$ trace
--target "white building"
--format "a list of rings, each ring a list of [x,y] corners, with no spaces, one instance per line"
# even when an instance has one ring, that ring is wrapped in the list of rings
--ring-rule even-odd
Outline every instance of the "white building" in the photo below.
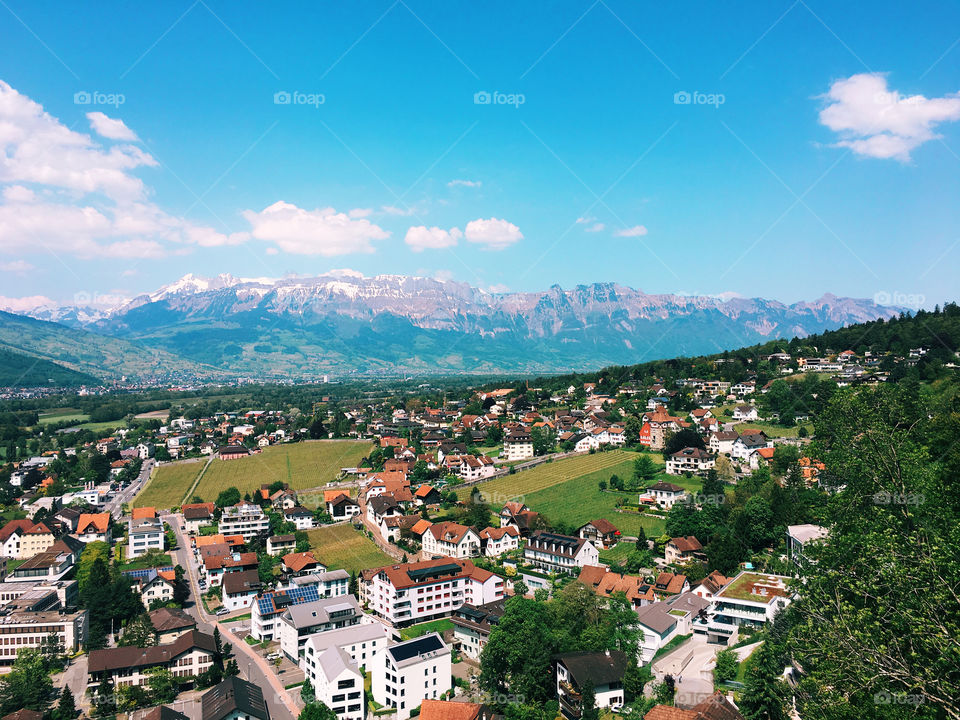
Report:
[[[520,534],[518,530],[515,526],[510,526],[498,528],[489,527],[480,532],[480,536],[481,544],[483,548],[483,555],[490,557],[496,557],[501,555],[506,552],[519,548]]]
[[[595,697],[595,706],[599,709],[608,708],[619,709],[624,703],[623,676],[627,666],[626,654],[620,650],[608,651],[602,652],[575,652],[559,655],[554,659],[556,672],[556,690],[562,716],[571,720],[575,720],[581,717],[580,697],[585,688],[589,686],[593,689]]]
[[[479,556],[481,546],[481,538],[474,529],[453,522],[440,522],[432,525],[422,534],[422,551],[429,555],[438,555],[459,558],[466,558]]]
[[[361,599],[366,602],[372,612],[394,625],[404,625],[447,616],[463,604],[481,605],[504,597],[504,582],[502,578],[486,570],[477,567],[468,559],[441,558],[422,562],[392,565],[365,572],[361,588]]]
[[[405,720],[410,717],[410,711],[420,706],[424,699],[437,699],[451,688],[451,651],[436,632],[385,648],[375,656],[372,669],[372,692],[375,701],[381,705],[397,709],[396,720]]]
[[[539,530],[532,533],[524,550],[524,559],[541,569],[556,573],[576,573],[585,565],[599,565],[599,551],[589,540]]]
[[[657,504],[666,508],[672,508],[673,505],[688,495],[687,491],[683,488],[671,483],[659,482],[648,488],[645,492],[640,494],[639,499],[640,504]]]
[[[162,551],[164,547],[164,530],[162,520],[155,518],[130,519],[128,527],[128,536],[127,559],[134,558],[145,554],[152,549]]]
[[[531,435],[528,431],[522,430],[515,430],[504,439],[504,448],[503,459],[507,461],[514,461],[534,458],[534,449]]]
[[[275,631],[280,641],[281,651],[294,662],[298,662],[303,653],[306,641],[311,635],[359,624],[363,622],[377,622],[374,618],[364,615],[355,597],[349,595],[340,597],[326,598],[290,606],[282,612],[275,626]]]
[[[712,454],[705,450],[693,447],[686,447],[670,455],[666,462],[665,473],[675,475],[680,475],[686,472],[693,474],[704,474],[715,466],[715,460]]]
[[[248,540],[258,535],[269,531],[269,519],[263,512],[260,506],[250,503],[242,503],[233,507],[227,508],[223,512],[218,529],[220,534],[227,535],[241,535]]]
[[[788,586],[791,579],[787,577],[744,570],[713,596],[714,622],[729,625],[741,626],[746,625],[760,627],[772,621],[777,613],[791,603],[793,593]]]

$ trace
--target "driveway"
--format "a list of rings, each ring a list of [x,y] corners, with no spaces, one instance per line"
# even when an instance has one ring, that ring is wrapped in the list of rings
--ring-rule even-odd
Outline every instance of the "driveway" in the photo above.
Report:
[[[723,646],[707,643],[706,637],[696,634],[667,655],[656,661],[652,669],[656,678],[661,681],[667,675],[673,676],[676,684],[675,706],[688,710],[713,694],[712,668],[715,655]]]

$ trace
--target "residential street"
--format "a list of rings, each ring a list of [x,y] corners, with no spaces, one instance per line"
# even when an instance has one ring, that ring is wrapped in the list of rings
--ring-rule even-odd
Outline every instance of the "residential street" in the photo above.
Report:
[[[262,688],[269,707],[272,720],[293,720],[299,713],[299,708],[290,693],[284,687],[268,663],[253,648],[230,632],[228,628],[218,622],[215,616],[207,614],[200,599],[197,564],[193,557],[188,534],[181,529],[182,517],[178,513],[161,516],[163,520],[174,529],[177,537],[177,549],[174,553],[176,563],[185,568],[190,585],[192,603],[189,601],[184,609],[198,620],[198,629],[211,634],[215,625],[219,626],[223,642],[231,642],[240,671],[240,676]],[[196,707],[196,718],[199,719],[199,707]],[[193,707],[183,711],[190,715]]]
[[[118,493],[109,501],[104,505],[104,509],[109,512],[116,518],[120,519],[122,504],[130,502],[144,485],[149,478],[155,463],[154,459],[148,459],[143,462],[140,474],[132,483]]]

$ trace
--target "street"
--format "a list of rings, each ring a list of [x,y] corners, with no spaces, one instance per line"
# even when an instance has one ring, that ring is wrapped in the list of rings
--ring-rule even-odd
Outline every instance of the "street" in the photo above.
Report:
[[[176,562],[186,570],[185,578],[189,580],[191,596],[183,609],[198,620],[198,630],[212,634],[215,625],[219,627],[224,643],[228,642],[232,644],[236,661],[240,670],[240,676],[262,688],[269,708],[272,720],[293,720],[299,713],[299,709],[291,695],[284,687],[265,659],[260,656],[254,648],[219,624],[216,617],[207,613],[200,598],[198,582],[198,566],[191,549],[189,537],[181,528],[182,518],[179,514],[162,515],[162,520],[174,529],[177,539],[177,548],[174,552]]]
[[[148,459],[143,462],[139,476],[125,488],[120,491],[110,500],[104,506],[104,510],[111,513],[115,518],[119,519],[122,513],[122,507],[124,503],[128,503],[132,501],[136,494],[144,485],[149,478],[155,463],[154,459]]]

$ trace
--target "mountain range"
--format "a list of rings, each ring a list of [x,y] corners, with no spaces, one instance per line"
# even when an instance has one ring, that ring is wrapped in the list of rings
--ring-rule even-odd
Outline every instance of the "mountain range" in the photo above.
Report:
[[[684,355],[707,354],[783,337],[795,337],[898,314],[901,309],[877,305],[871,300],[826,295],[814,301],[790,304],[759,298],[650,294],[614,283],[598,283],[565,289],[555,285],[543,291],[493,293],[459,282],[393,275],[367,277],[351,271],[338,271],[314,278],[244,279],[224,274],[210,279],[188,275],[175,282],[112,307],[98,309],[89,305],[35,308],[22,316],[0,313],[0,347],[56,361],[60,343],[65,366],[101,377],[183,375],[212,378],[305,379],[352,373],[544,373],[584,369]]]

